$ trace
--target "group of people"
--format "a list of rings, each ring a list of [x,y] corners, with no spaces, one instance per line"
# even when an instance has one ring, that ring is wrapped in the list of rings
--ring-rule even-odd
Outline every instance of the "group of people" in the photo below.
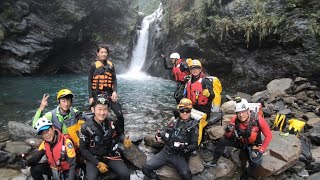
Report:
[[[97,60],[90,65],[88,79],[89,101],[93,115],[86,117],[81,116],[81,112],[72,107],[73,93],[68,89],[63,89],[58,92],[57,97],[58,106],[42,116],[44,110],[48,104],[49,95],[45,94],[42,99],[40,106],[33,119],[33,126],[44,140],[38,149],[37,153],[28,159],[22,159],[19,163],[22,167],[31,166],[31,174],[34,180],[42,180],[44,175],[58,179],[66,179],[71,180],[84,175],[76,171],[80,164],[85,164],[85,174],[88,180],[94,180],[98,178],[99,173],[105,173],[111,170],[116,173],[119,179],[130,179],[130,173],[122,158],[117,143],[123,143],[125,147],[132,145],[130,139],[124,135],[124,119],[121,106],[118,101],[117,90],[117,80],[113,63],[107,59],[110,49],[105,45],[100,45],[97,49]],[[204,75],[201,62],[195,59],[182,60],[177,52],[170,55],[173,66],[169,67],[164,56],[164,64],[166,69],[171,69],[178,85],[174,94],[177,104],[177,118],[162,132],[155,134],[155,140],[164,144],[164,148],[143,166],[142,171],[149,179],[160,179],[154,171],[164,165],[171,164],[176,168],[182,179],[193,179],[188,164],[188,158],[198,149],[199,122],[191,117],[192,108],[207,114],[207,120],[211,115],[212,102],[215,96],[210,80]],[[262,155],[271,140],[270,129],[263,118],[250,111],[248,103],[245,99],[241,99],[236,102],[235,116],[226,129],[225,137],[220,140],[214,153],[214,160],[206,164],[207,168],[215,166],[225,147],[231,145],[244,150],[244,154],[248,157],[250,166],[245,171],[243,177],[254,176],[255,169],[261,164]],[[110,108],[118,118],[114,121],[108,118]],[[261,131],[265,137],[264,141],[261,140]]]

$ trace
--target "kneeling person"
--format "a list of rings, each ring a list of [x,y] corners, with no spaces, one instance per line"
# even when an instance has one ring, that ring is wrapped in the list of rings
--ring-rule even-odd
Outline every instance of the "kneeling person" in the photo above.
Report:
[[[94,180],[98,179],[98,172],[103,173],[107,172],[109,168],[118,175],[118,179],[125,180],[129,180],[130,178],[129,170],[122,159],[117,149],[117,143],[124,141],[124,135],[118,126],[114,126],[113,122],[108,119],[107,118],[109,110],[108,99],[103,96],[105,95],[98,95],[97,99],[94,103],[93,110],[94,116],[87,120],[85,124],[83,124],[81,128],[80,139],[80,149],[81,153],[86,160],[86,171],[88,180]]]
[[[52,122],[45,117],[39,118],[35,126],[39,135],[41,135],[44,140],[41,144],[36,154],[31,158],[27,160],[22,160],[19,165],[26,166],[33,166],[37,164],[45,154],[48,160],[49,168],[45,162],[42,169],[44,173],[39,173],[35,174],[31,172],[33,179],[43,179],[42,174],[45,174],[49,176],[53,176],[53,179],[66,179],[71,180],[75,179],[76,158],[76,154],[73,143],[68,137],[52,127]]]
[[[192,152],[197,149],[198,133],[198,129],[196,120],[191,119],[191,115],[192,103],[188,98],[183,98],[178,105],[177,108],[179,111],[179,118],[169,125],[164,134],[158,134],[154,137],[159,141],[164,141],[165,145],[163,149],[150,160],[145,164],[142,170],[145,175],[150,178],[155,179],[160,179],[154,171],[164,165],[168,164],[172,164],[176,169],[180,175],[183,180],[192,180],[192,175],[190,169],[188,165],[187,160],[188,155]]]

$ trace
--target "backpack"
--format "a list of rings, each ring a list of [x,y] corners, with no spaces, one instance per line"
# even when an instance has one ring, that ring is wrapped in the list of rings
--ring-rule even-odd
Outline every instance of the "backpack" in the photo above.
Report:
[[[215,95],[214,99],[212,101],[211,112],[220,112],[221,98],[222,86],[220,81],[217,77],[213,76],[207,76],[209,77],[204,77],[207,78],[212,84],[212,88]]]

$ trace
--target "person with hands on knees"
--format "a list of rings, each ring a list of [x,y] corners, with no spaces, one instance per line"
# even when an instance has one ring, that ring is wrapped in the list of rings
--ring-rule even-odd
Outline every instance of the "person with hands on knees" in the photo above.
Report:
[[[155,137],[157,141],[162,142],[165,144],[164,148],[157,154],[152,158],[143,166],[142,171],[144,175],[151,179],[159,179],[158,175],[153,171],[165,165],[170,164],[174,166],[183,180],[192,180],[192,175],[187,162],[187,158],[190,156],[191,152],[195,151],[197,147],[198,135],[198,131],[197,122],[191,118],[192,103],[190,99],[183,98],[178,105],[177,108],[179,112],[179,117],[174,122],[170,123],[164,133],[158,132]]]
[[[112,121],[107,118],[109,111],[109,103],[108,98],[101,94],[97,96],[97,100],[93,103],[93,110],[94,116],[90,118],[83,124],[81,128],[80,139],[80,151],[82,155],[86,161],[86,172],[88,180],[94,180],[98,179],[98,173],[106,173],[110,169],[118,175],[118,179],[125,180],[129,180],[130,178],[129,170],[122,159],[118,150],[118,142],[122,142],[127,145],[126,139],[123,133],[119,128],[120,127],[114,125]]]
[[[110,51],[108,46],[104,44],[99,44],[96,52],[97,56],[96,61],[91,64],[89,68],[88,79],[89,105],[92,105],[97,99],[98,95],[103,94],[111,100],[109,105],[111,109],[115,114],[117,118],[117,126],[119,126],[123,134],[124,132],[124,119],[123,115],[122,108],[118,100],[117,87],[117,80],[114,63],[108,58]]]
[[[249,161],[249,165],[244,172],[241,177],[241,179],[247,179],[249,176],[254,177],[256,176],[255,172],[262,162],[262,156],[269,144],[272,139],[272,134],[270,128],[260,113],[249,110],[249,104],[247,100],[242,98],[236,97],[235,111],[236,115],[231,120],[229,125],[225,128],[225,132],[224,136],[219,141],[216,147],[213,155],[214,157],[212,161],[204,165],[207,167],[213,167],[217,165],[218,160],[223,153],[226,146],[232,146],[236,148],[241,149],[240,156],[241,159],[245,159]],[[265,136],[264,140],[262,142],[261,133]]]
[[[76,154],[74,146],[72,142],[67,135],[63,135],[60,131],[54,128],[52,122],[45,117],[39,118],[35,126],[39,135],[41,135],[44,140],[39,147],[37,152],[29,159],[27,160],[23,157],[19,164],[23,169],[27,166],[31,166],[31,176],[36,180],[43,180],[43,174],[53,178],[54,179],[66,179],[71,180],[75,179],[76,173],[75,169],[76,167]],[[38,163],[45,154],[48,161],[47,163]],[[39,168],[35,172],[34,168]]]

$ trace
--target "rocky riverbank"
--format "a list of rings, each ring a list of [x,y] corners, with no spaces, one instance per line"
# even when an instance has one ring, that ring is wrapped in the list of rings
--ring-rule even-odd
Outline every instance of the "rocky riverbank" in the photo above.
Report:
[[[258,102],[263,104],[263,110],[265,117],[271,128],[275,120],[276,114],[285,114],[288,119],[295,118],[307,123],[300,134],[303,138],[299,138],[295,135],[281,136],[279,131],[273,131],[273,139],[264,155],[264,159],[260,173],[266,179],[319,179],[320,177],[320,113],[320,93],[319,88],[313,85],[306,78],[298,77],[294,79],[287,78],[274,80],[269,83],[266,90],[251,95],[240,92],[232,96],[240,96],[254,103]],[[232,148],[226,148],[224,155],[219,161],[217,167],[211,168],[204,168],[203,163],[212,160],[212,151],[216,144],[217,140],[223,136],[224,127],[230,120],[233,115],[234,102],[226,98],[221,108],[224,114],[221,127],[220,122],[211,125],[206,128],[206,137],[203,142],[198,151],[198,155],[191,157],[189,164],[194,175],[192,179],[203,180],[201,179],[229,178],[233,179],[237,177],[241,174],[241,163],[238,157],[239,151]],[[29,170],[20,170],[17,163],[21,154],[31,154],[37,148],[42,140],[34,136],[35,130],[29,126],[11,120],[8,124],[8,133],[2,132],[0,135],[0,165],[1,163],[0,176],[1,179],[26,179]],[[154,134],[160,126],[154,127],[153,121],[160,121],[156,124],[166,124],[168,119],[172,119],[167,110],[160,112],[156,109],[149,108],[148,112],[136,114],[132,113],[125,115],[126,119],[143,119],[142,125],[144,124],[150,126],[139,132],[132,123],[138,123],[134,120],[126,123],[129,133],[133,140],[139,147],[149,158],[161,148],[161,145],[154,141]],[[171,167],[163,167],[157,172],[165,179],[177,179],[177,173]],[[144,179],[139,168],[131,167],[131,176],[137,179]],[[138,164],[146,160],[142,158]],[[289,127],[288,120],[286,127]],[[140,140],[144,137],[144,141]]]

